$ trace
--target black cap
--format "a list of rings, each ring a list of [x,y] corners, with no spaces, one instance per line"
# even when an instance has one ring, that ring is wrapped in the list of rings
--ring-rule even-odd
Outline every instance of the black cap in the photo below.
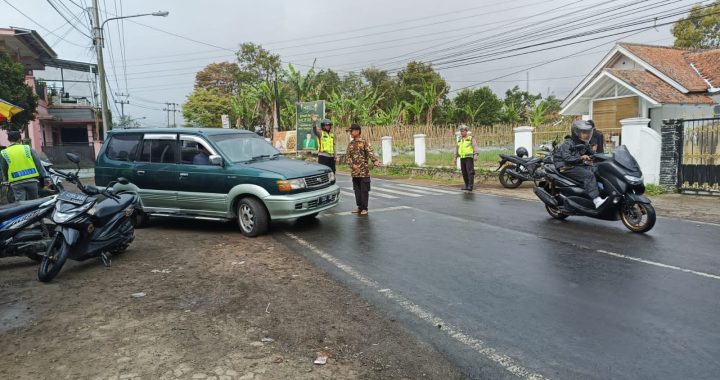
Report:
[[[20,131],[14,130],[9,130],[7,133],[8,139],[11,143],[12,142],[20,141],[22,136]]]
[[[361,131],[361,128],[359,124],[354,124],[356,123],[352,124],[351,123],[350,129],[349,127],[347,131],[349,131],[356,130]]]

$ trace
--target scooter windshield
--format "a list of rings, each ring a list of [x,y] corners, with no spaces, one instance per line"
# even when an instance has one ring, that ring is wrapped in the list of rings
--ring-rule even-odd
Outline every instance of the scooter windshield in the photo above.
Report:
[[[622,145],[614,150],[613,155],[614,161],[627,170],[628,170],[628,174],[633,175],[641,174],[640,168],[637,162],[624,145]]]

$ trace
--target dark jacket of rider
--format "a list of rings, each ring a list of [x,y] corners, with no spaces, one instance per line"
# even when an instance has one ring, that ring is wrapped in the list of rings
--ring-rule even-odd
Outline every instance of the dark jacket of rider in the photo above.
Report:
[[[593,153],[591,146],[579,140],[567,137],[561,145],[557,147],[555,152],[553,155],[554,164],[557,169],[570,168],[583,163],[581,156],[586,155],[592,155]]]

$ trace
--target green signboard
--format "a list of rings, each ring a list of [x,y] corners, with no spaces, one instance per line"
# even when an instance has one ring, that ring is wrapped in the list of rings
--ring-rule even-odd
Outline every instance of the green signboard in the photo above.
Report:
[[[300,102],[296,103],[297,151],[308,150],[318,150],[318,141],[316,136],[312,132],[312,122],[311,117],[313,114],[318,115],[318,119],[321,120],[325,114],[325,100],[320,100],[312,102]]]

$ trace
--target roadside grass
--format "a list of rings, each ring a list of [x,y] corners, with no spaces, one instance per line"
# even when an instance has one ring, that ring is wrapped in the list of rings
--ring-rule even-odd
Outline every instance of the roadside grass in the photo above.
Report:
[[[455,167],[455,156],[454,152],[431,152],[426,155],[425,167]],[[512,150],[501,150],[492,150],[480,151],[477,159],[475,163],[475,167],[487,167],[497,165],[500,160],[499,158],[499,154],[512,154]],[[392,165],[399,166],[410,166],[415,167],[415,159],[413,153],[392,156]]]
[[[666,189],[660,186],[653,184],[646,184],[645,189],[646,194],[652,196],[657,196],[662,195],[667,193]]]

